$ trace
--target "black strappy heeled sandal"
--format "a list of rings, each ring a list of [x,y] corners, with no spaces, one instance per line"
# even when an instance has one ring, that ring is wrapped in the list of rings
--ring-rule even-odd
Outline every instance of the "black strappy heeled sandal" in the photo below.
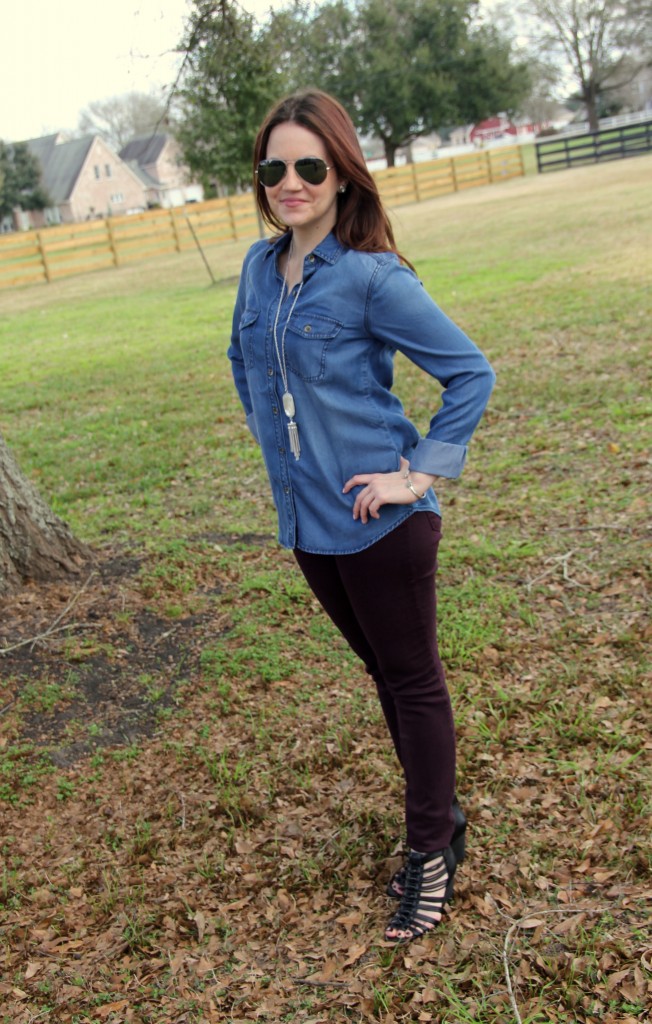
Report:
[[[456,861],[450,846],[442,850],[429,853],[410,851],[405,868],[405,888],[398,911],[390,920],[385,931],[385,940],[392,943],[404,944],[421,937],[431,931],[441,922],[445,905],[452,899]]]
[[[456,797],[454,798],[452,807],[455,825],[450,845],[457,865],[461,864],[465,857],[465,851],[467,819]],[[401,899],[405,889],[405,877],[406,869],[404,865],[396,871],[388,882],[386,890],[387,895],[396,899]]]

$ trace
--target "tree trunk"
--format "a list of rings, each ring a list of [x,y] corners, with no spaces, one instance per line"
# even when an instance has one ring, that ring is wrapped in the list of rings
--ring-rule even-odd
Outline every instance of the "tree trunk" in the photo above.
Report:
[[[600,129],[599,121],[598,102],[598,97],[597,90],[594,88],[593,83],[589,83],[588,88],[585,88],[584,99],[589,127],[589,131],[596,132]]]
[[[395,156],[398,147],[390,141],[383,140],[387,168],[395,166]]]
[[[73,536],[68,526],[49,509],[29,480],[24,477],[0,435],[0,593],[5,593],[30,579],[45,582],[58,578],[65,574],[78,572],[82,562],[90,556],[90,550]]]

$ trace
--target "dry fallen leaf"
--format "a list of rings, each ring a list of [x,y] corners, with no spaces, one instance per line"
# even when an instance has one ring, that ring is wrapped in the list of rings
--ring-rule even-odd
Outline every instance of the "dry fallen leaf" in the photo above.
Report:
[[[201,910],[197,910],[193,919],[197,929],[198,939],[200,943],[203,941],[206,925],[206,918],[204,914]]]
[[[349,937],[352,928],[360,924],[364,918],[360,911],[354,911],[348,914],[340,916],[336,918],[337,922],[343,925],[346,930],[347,938]]]
[[[105,1018],[109,1016],[113,1013],[117,1013],[129,1006],[129,1002],[126,998],[112,1003],[102,1005],[104,1006],[95,1008],[94,1013],[97,1016],[101,1018]]]
[[[364,944],[352,944],[348,950],[348,955],[343,964],[344,967],[350,966],[356,962],[368,949],[368,945]]]

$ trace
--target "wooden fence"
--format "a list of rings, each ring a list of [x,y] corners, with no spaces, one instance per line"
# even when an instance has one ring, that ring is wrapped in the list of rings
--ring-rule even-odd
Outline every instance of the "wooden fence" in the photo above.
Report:
[[[0,236],[0,289],[55,280],[96,270],[154,259],[162,255],[187,251],[199,243],[203,247],[241,239],[255,238],[261,233],[252,193],[244,195],[140,214],[65,225]],[[421,201],[463,189],[501,182],[525,174],[520,148],[515,146],[482,151],[451,158],[387,169],[374,174],[384,203],[390,207]]]
[[[524,174],[524,166],[520,147],[514,146],[479,151],[450,158],[421,163],[416,163],[375,172],[374,176],[384,203],[389,207],[425,200],[469,188],[498,183]]]
[[[649,152],[652,148],[652,119],[647,122],[602,130],[583,135],[559,136],[539,141],[535,144],[536,148],[537,170],[541,173],[551,170],[591,164],[607,160],[620,159]]]
[[[0,288],[47,281],[106,268],[140,262],[170,253],[180,253],[194,247],[198,238],[202,245],[212,245],[241,238],[255,237],[259,230],[255,206],[250,194],[168,209],[148,211],[140,214],[89,221],[0,236]]]

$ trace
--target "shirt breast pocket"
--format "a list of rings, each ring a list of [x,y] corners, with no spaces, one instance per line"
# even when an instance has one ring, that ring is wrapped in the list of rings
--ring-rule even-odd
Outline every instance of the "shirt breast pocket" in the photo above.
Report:
[[[251,368],[254,363],[254,342],[255,326],[260,314],[260,310],[246,309],[241,317],[239,327],[240,342],[243,355],[247,368]]]
[[[315,383],[325,379],[329,347],[342,329],[342,323],[327,317],[306,313],[301,313],[293,316],[288,326],[286,337],[286,363],[289,371],[307,382]]]

